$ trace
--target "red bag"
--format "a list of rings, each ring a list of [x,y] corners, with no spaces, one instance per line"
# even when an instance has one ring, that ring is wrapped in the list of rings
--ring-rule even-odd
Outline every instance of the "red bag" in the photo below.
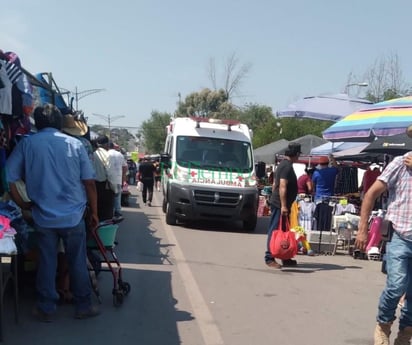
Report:
[[[298,247],[294,232],[291,232],[289,224],[288,217],[281,216],[279,222],[278,229],[273,231],[269,245],[270,251],[273,257],[283,260],[287,260],[292,258],[296,255],[298,251]]]

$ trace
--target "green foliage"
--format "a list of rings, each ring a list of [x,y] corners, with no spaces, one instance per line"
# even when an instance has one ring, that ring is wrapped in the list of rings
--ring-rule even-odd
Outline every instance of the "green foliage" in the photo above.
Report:
[[[267,124],[273,117],[272,109],[269,107],[256,104],[247,104],[237,112],[236,120],[237,119],[246,124],[255,132],[257,130],[261,127],[265,127]]]
[[[108,128],[101,125],[94,125],[90,127],[91,131],[92,131],[98,135],[106,135],[110,137],[112,141],[116,143],[122,148],[126,150],[128,150],[129,144],[129,142],[134,142],[137,138],[125,128],[111,128],[111,135],[109,136],[109,132]]]
[[[128,151],[129,143],[130,142],[134,142],[136,141],[136,137],[132,134],[125,128],[114,128],[112,129],[111,130],[111,140],[116,143],[121,147]]]
[[[389,89],[384,90],[382,95],[381,96],[377,96],[368,91],[365,98],[374,103],[375,103],[388,100],[405,96],[407,93],[407,91],[402,91],[404,92],[400,93],[393,89],[389,88]]]
[[[138,133],[138,136],[142,142],[143,141],[146,152],[144,153],[153,154],[163,152],[166,136],[166,126],[169,125],[170,121],[172,117],[169,113],[154,111],[152,111],[150,119],[143,122],[140,129]]]
[[[233,118],[233,115],[236,111],[232,104],[228,101],[228,97],[225,91],[222,89],[214,91],[206,88],[198,92],[194,92],[188,95],[183,102],[179,104],[176,114],[178,117],[193,116],[213,118]]]

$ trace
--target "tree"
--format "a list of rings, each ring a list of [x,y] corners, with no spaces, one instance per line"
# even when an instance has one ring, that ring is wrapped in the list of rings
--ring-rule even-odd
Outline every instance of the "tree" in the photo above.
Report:
[[[243,123],[247,124],[250,129],[254,132],[260,128],[267,126],[268,122],[270,122],[273,117],[273,113],[271,107],[267,106],[249,103],[239,109],[236,119],[237,119]]]
[[[231,118],[235,112],[234,106],[228,101],[226,92],[222,89],[214,91],[206,88],[198,92],[194,92],[188,95],[183,102],[180,102],[176,113],[177,116],[194,116],[214,118]]]
[[[100,125],[94,125],[90,127],[90,130],[98,135],[106,135],[110,137],[112,141],[116,143],[122,148],[126,150],[129,150],[129,144],[131,141],[135,143],[136,137],[125,128],[111,128],[111,135],[109,136],[109,132],[107,127]]]
[[[150,119],[143,122],[138,132],[138,136],[143,144],[145,148],[147,153],[158,153],[163,152],[164,148],[165,140],[167,135],[166,130],[166,126],[170,124],[170,121],[172,117],[171,114],[164,112],[152,111]]]
[[[392,53],[388,55],[377,58],[364,74],[362,80],[368,83],[368,86],[365,98],[375,103],[382,101],[407,95],[409,86],[404,80],[400,64],[399,58],[397,54]],[[350,73],[348,77],[347,85],[355,83],[358,79],[354,74]]]
[[[233,53],[227,58],[224,70],[223,81],[223,85],[219,87],[217,79],[217,69],[214,58],[210,59],[208,67],[208,75],[211,82],[214,90],[222,89],[226,96],[227,101],[230,101],[234,95],[239,95],[241,85],[245,79],[248,75],[252,66],[251,63],[245,63],[239,66],[239,60],[235,53]]]

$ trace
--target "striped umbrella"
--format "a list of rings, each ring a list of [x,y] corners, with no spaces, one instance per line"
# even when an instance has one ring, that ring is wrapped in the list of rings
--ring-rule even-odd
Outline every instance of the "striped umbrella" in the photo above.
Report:
[[[366,109],[361,110],[351,114],[326,129],[323,133],[323,138],[330,141],[372,141],[375,137],[388,136],[404,133],[407,127],[412,124],[412,96],[407,96],[373,104]]]

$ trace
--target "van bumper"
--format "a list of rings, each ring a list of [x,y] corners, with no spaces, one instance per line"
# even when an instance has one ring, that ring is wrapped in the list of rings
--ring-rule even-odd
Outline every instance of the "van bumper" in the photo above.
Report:
[[[246,220],[257,214],[258,196],[258,192],[257,188],[251,187],[238,188],[222,187],[223,188],[206,186],[188,185],[174,183],[169,186],[168,196],[169,206],[178,219],[184,221],[189,221],[202,219],[207,220],[214,220],[231,221]]]

